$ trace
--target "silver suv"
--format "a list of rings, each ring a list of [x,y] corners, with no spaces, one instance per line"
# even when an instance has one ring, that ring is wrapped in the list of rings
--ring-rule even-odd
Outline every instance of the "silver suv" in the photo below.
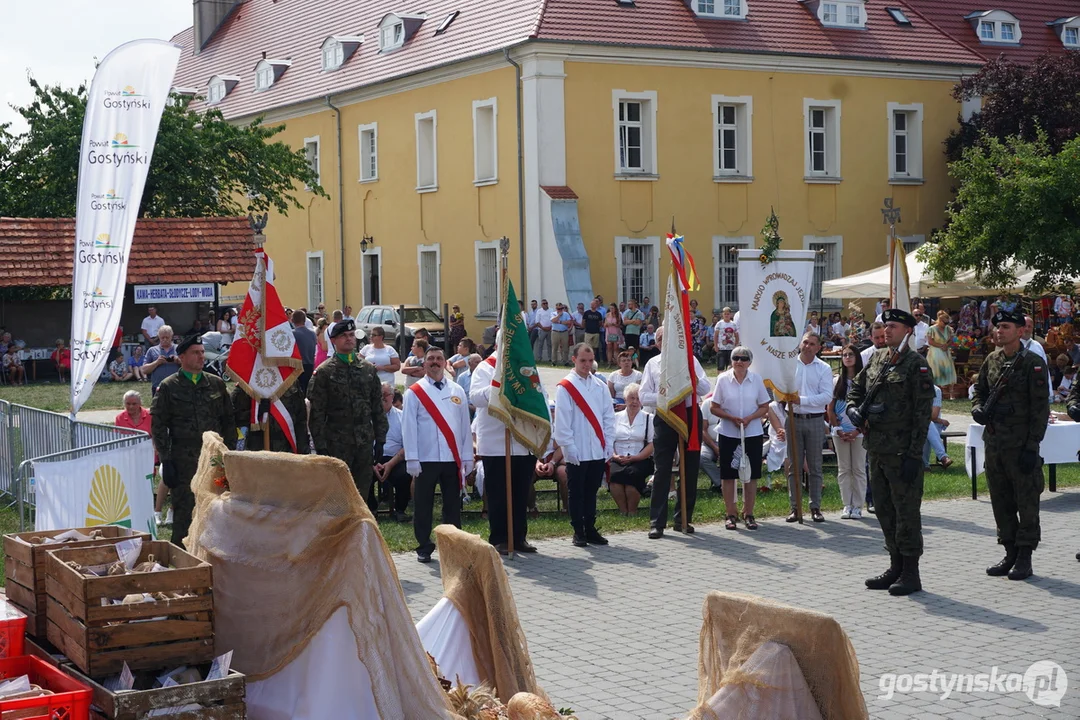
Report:
[[[384,305],[364,306],[356,315],[355,323],[358,330],[363,330],[369,340],[372,327],[382,327],[385,333],[385,342],[397,348],[397,338],[401,323],[398,306]],[[430,333],[432,343],[442,346],[445,339],[445,328],[443,319],[431,309],[421,305],[404,305],[404,330],[407,350],[417,329],[424,328]]]

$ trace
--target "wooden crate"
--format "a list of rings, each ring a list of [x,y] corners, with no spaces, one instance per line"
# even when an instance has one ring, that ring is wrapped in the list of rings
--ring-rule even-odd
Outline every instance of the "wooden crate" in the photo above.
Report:
[[[90,717],[102,720],[143,720],[150,711],[196,703],[204,706],[202,710],[153,716],[172,720],[244,720],[246,713],[245,697],[246,691],[245,676],[233,670],[225,679],[189,683],[171,687],[113,693],[67,664],[63,670],[92,689],[92,704]],[[170,668],[158,668],[163,672]]]
[[[46,638],[46,609],[45,564],[47,550],[62,548],[80,548],[114,544],[122,540],[138,536],[146,542],[152,539],[147,533],[113,525],[106,525],[92,528],[78,528],[79,533],[88,534],[93,531],[100,531],[104,537],[86,542],[74,542],[50,545],[35,545],[29,541],[35,537],[54,537],[68,531],[64,529],[48,531],[38,531],[8,534],[3,537],[5,559],[5,587],[9,600],[27,614],[27,634],[41,639]]]
[[[151,559],[171,569],[159,572],[100,577],[86,577],[65,563],[73,562],[83,566],[101,565],[117,561],[114,547],[50,550],[46,568],[48,640],[64,653],[76,667],[91,677],[98,678],[119,673],[125,661],[131,669],[151,669],[169,665],[193,665],[212,661],[214,654],[212,568],[168,542],[144,542],[138,562]],[[191,593],[192,597],[127,605],[102,605],[102,600],[122,599],[131,593]]]

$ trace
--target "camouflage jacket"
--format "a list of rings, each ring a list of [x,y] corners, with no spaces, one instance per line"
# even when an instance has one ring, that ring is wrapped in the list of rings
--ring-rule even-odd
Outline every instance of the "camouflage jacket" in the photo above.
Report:
[[[921,460],[923,447],[927,436],[934,397],[933,378],[925,359],[915,351],[905,350],[895,365],[889,365],[891,350],[885,348],[875,351],[868,365],[859,373],[851,384],[847,398],[849,406],[860,407],[880,374],[885,373],[884,380],[878,388],[865,416],[867,423],[863,444],[869,451],[881,454],[904,455]]]
[[[197,457],[201,450],[203,432],[210,431],[218,433],[230,449],[235,448],[237,436],[232,404],[225,384],[218,376],[202,372],[195,383],[180,371],[162,381],[153,399],[150,411],[153,419],[151,431],[155,447],[163,462],[175,460],[174,453]]]
[[[1049,416],[1048,371],[1045,362],[1035,353],[1025,352],[1019,357],[1008,358],[1002,348],[998,348],[988,355],[981,368],[973,399],[973,410],[983,408],[1011,361],[1019,363],[1009,377],[1007,385],[1001,388],[989,422],[989,431],[994,435],[992,445],[996,448],[1038,450],[1045,434]],[[984,438],[984,444],[989,447],[991,443],[989,438]]]
[[[373,365],[358,356],[348,364],[335,355],[319,365],[309,383],[308,396],[310,403],[309,427],[317,454],[336,455],[335,449],[373,447],[384,443],[389,424],[382,409],[381,383]]]

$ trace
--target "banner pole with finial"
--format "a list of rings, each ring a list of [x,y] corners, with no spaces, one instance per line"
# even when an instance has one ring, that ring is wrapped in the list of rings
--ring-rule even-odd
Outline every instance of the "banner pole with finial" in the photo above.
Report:
[[[688,531],[689,521],[687,513],[686,487],[688,480],[686,476],[686,465],[685,458],[687,450],[687,440],[679,435],[679,492],[680,514],[682,525],[682,531],[685,535]],[[693,407],[686,414],[687,421],[686,425],[688,434],[693,426],[690,412],[696,412],[696,401]],[[676,216],[672,215],[671,236],[677,236],[675,221]],[[683,322],[684,332],[689,330],[689,318],[683,315]],[[696,400],[696,390],[692,387],[691,396]],[[680,302],[679,313],[683,313],[682,300],[680,296]],[[680,287],[680,295],[688,291]],[[692,376],[693,367],[689,368]],[[698,479],[694,478],[695,484]],[[672,271],[674,270],[672,260]]]
[[[504,459],[505,477],[507,544],[507,558],[515,559],[514,540],[512,466],[511,433],[508,425],[504,430]],[[501,279],[500,285],[503,297],[500,304],[503,308],[503,313],[514,312],[513,308],[506,308],[508,293],[508,254],[510,243],[508,237],[504,236],[499,240]],[[499,323],[504,327],[508,321],[504,316]],[[505,347],[497,347],[497,352],[504,352]],[[508,341],[504,336],[501,343],[505,346]]]
[[[248,218],[253,231],[253,242],[257,253],[261,251],[266,241],[266,236],[263,232],[268,220],[268,214],[258,215],[249,214]],[[263,436],[263,451],[270,451],[270,416],[268,411],[264,414],[256,413],[257,419],[262,426]],[[266,300],[265,281],[265,270],[263,276],[263,286],[260,290],[260,308],[259,323],[265,323],[265,304]],[[264,258],[257,258],[257,264],[264,262]],[[256,408],[261,409],[261,402],[257,401]],[[253,331],[258,332],[257,327]]]

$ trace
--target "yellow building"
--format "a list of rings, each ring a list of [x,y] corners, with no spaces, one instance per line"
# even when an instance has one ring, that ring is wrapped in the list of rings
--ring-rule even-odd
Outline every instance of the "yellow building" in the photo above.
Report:
[[[283,300],[291,306],[421,303],[440,310],[444,302],[460,304],[475,335],[481,318],[493,318],[498,298],[498,239],[511,239],[510,272],[523,298],[586,302],[598,292],[609,302],[644,295],[658,301],[666,266],[662,239],[674,221],[694,254],[703,286],[698,297],[703,308],[737,305],[735,247],[755,246],[769,209],[776,209],[786,247],[819,249],[817,282],[884,264],[888,228],[882,224],[882,198],[892,197],[903,212],[898,232],[913,247],[941,225],[950,187],[941,148],[961,109],[950,93],[960,75],[975,71],[984,59],[902,4],[871,0],[517,0],[511,3],[375,0],[371,3],[251,0],[233,5],[195,0],[195,27],[175,38],[185,49],[175,85],[239,123],[261,116],[287,128],[278,138],[306,151],[331,199],[301,193],[307,208],[271,218],[267,231]]]

